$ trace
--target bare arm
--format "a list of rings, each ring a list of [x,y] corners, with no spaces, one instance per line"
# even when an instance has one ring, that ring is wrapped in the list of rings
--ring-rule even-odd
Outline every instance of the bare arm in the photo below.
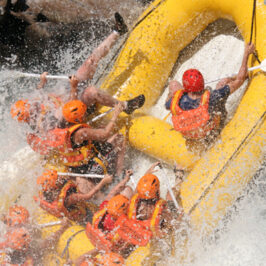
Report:
[[[104,185],[112,182],[112,176],[111,176],[107,174],[101,181],[101,182],[94,187],[90,192],[86,194],[80,193],[73,193],[69,196],[67,198],[65,201],[65,204],[68,206],[73,205],[77,203],[82,201],[86,201],[92,198]]]
[[[74,265],[79,266],[80,266],[82,262],[84,262],[87,258],[90,259],[93,257],[97,256],[99,253],[100,252],[96,249],[93,249],[77,258],[74,262]]]
[[[123,109],[122,103],[118,103],[115,108],[114,113],[112,118],[105,128],[96,129],[88,128],[82,128],[76,131],[78,132],[74,133],[74,137],[73,139],[76,144],[80,144],[87,140],[104,141],[110,137],[112,133],[112,131],[115,125],[117,119],[121,111],[122,113]]]
[[[71,87],[70,94],[70,100],[76,100],[77,98],[77,87],[79,82],[77,78],[73,75],[72,77],[71,75],[70,83]]]
[[[156,172],[158,170],[155,170],[155,167],[160,165],[160,162],[157,162],[153,164],[152,165],[145,173],[145,175],[148,174],[152,174]]]
[[[127,170],[125,178],[121,181],[112,189],[111,190],[106,197],[105,200],[109,200],[108,201],[113,197],[121,192],[125,187],[127,183],[130,179],[130,175],[132,175],[132,170]]]
[[[230,88],[230,94],[231,94],[237,90],[244,82],[247,76],[248,72],[247,64],[248,62],[249,55],[253,53],[255,49],[254,44],[246,44],[244,53],[241,66],[238,73],[235,78],[231,78],[227,84]],[[218,85],[220,82],[216,85],[218,86]],[[223,79],[221,82],[222,83]]]
[[[41,251],[45,249],[49,248],[55,245],[55,244],[59,239],[60,237],[71,224],[70,220],[66,218],[63,218],[61,227],[60,228],[60,229],[47,238],[43,240],[42,239],[40,243],[36,248],[36,252]]]

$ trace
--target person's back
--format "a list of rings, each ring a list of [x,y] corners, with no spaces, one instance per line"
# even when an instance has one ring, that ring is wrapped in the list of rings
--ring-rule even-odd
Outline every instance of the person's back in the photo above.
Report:
[[[186,143],[189,149],[195,150],[195,148],[201,151],[207,148],[217,137],[224,126],[227,113],[226,111],[225,104],[229,95],[239,88],[243,83],[247,75],[247,63],[248,57],[254,50],[254,45],[250,44],[246,46],[245,51],[239,72],[235,78],[227,78],[220,81],[217,85],[215,90],[211,91],[204,88],[204,79],[201,73],[195,69],[190,69],[184,72],[182,80],[183,86],[178,82],[174,81],[170,82],[169,87],[169,94],[165,106],[172,112],[172,119],[175,130],[179,131],[186,139]]]

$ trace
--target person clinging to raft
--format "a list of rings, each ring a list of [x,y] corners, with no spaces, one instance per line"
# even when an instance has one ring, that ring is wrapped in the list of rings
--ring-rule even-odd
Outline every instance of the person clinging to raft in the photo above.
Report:
[[[182,79],[183,87],[178,81],[174,80],[169,83],[169,94],[165,104],[166,108],[171,111],[173,125],[175,130],[181,132],[186,141],[187,147],[191,150],[197,149],[200,151],[205,150],[215,139],[220,133],[224,125],[227,113],[226,114],[225,104],[228,96],[236,91],[244,82],[248,74],[248,70],[247,66],[249,55],[253,53],[255,50],[254,44],[250,43],[245,45],[244,53],[241,66],[238,73],[235,77],[222,79],[217,85],[214,91],[207,90],[204,86],[204,78],[198,69],[190,69],[184,72]]]
[[[34,238],[28,229],[24,226],[15,226],[8,229],[7,233],[5,233],[3,237],[4,241],[0,243],[0,265],[19,265],[30,266],[37,265],[42,258],[44,254],[48,249],[52,249],[61,236],[67,228],[71,225],[70,221],[66,218],[64,218],[61,223],[60,229],[45,239]]]
[[[49,94],[39,99],[28,100],[30,99],[22,99],[13,104],[11,108],[11,116],[19,122],[23,122],[28,124],[34,134],[45,134],[47,131],[56,127],[64,127],[64,123],[62,126],[62,119],[61,108],[64,104],[63,98],[53,94]],[[128,29],[123,19],[119,13],[115,13],[115,22],[114,31],[97,47],[76,72],[75,76],[75,80],[71,81],[70,101],[71,100],[77,99],[77,87],[78,83],[90,79],[94,76],[99,61],[107,54],[118,38],[120,36],[126,33]],[[145,99],[144,95],[140,95],[128,101],[120,101],[114,98],[106,92],[100,90],[93,86],[90,86],[84,90],[81,96],[81,101],[87,105],[86,115],[92,115],[96,109],[97,104],[113,107],[118,103],[121,102],[123,109],[127,114],[131,114],[136,109],[141,107],[144,103]],[[41,81],[37,87],[37,89],[43,88],[47,82],[46,76],[48,72],[44,72],[41,76]]]
[[[99,184],[98,184],[86,194],[80,193],[78,189],[76,184],[69,178],[58,175],[56,171],[52,170],[45,170],[42,175],[37,178],[37,183],[40,187],[40,189],[38,197],[34,197],[35,201],[45,210],[49,213],[59,218],[66,217],[73,221],[85,224],[92,219],[93,212],[96,210],[94,205],[88,203],[88,201],[104,186],[112,182],[112,178],[110,175],[106,175]]]

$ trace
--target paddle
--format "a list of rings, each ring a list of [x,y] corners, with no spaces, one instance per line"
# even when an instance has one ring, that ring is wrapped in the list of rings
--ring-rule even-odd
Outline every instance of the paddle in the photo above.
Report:
[[[158,167],[163,171],[165,177],[163,178],[166,179],[167,186],[172,199],[177,210],[178,208],[179,210],[179,206],[177,201],[175,197],[172,189],[167,175],[164,168],[163,167],[161,163],[157,165],[159,166]]]
[[[53,222],[52,222],[44,224],[38,224],[38,227],[42,228],[49,227],[57,225],[61,225],[63,223],[60,221],[55,221]]]
[[[79,174],[75,173],[63,172],[58,172],[58,175],[63,176],[79,177],[90,178],[104,178],[104,175],[94,174]]]
[[[12,72],[19,77],[21,76],[22,77],[27,77],[40,78],[41,75],[40,74],[28,73],[21,72],[17,71]],[[46,78],[49,79],[56,79],[65,80],[69,80],[69,77],[64,75],[46,75]]]
[[[248,67],[248,71],[252,71],[257,69],[261,69],[264,73],[266,70],[266,59],[265,59],[260,63],[262,64],[249,68]],[[224,78],[220,78],[218,79],[204,83],[207,84],[208,84],[216,82],[221,80]],[[231,74],[230,76],[227,77],[232,77],[236,75],[237,75],[237,73],[233,73],[235,74]]]
[[[105,116],[110,113],[110,112],[114,110],[114,108],[112,108],[107,111],[95,117],[88,122],[94,122]]]

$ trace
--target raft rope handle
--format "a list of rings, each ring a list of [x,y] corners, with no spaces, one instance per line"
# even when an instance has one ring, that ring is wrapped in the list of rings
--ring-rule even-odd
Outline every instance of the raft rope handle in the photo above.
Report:
[[[255,44],[256,42],[256,25],[257,27],[256,22],[256,0],[254,0],[253,3],[252,19],[251,24],[251,31],[249,44],[250,43],[252,42],[253,33],[253,29],[255,26]],[[258,54],[256,50],[253,54],[258,62],[261,64],[261,62],[259,58],[258,59]]]
[[[84,229],[78,231],[77,232],[68,238],[66,245],[60,257],[63,258],[67,252],[66,258],[68,261],[69,257],[69,247],[70,243],[75,236],[84,231],[86,230]]]

